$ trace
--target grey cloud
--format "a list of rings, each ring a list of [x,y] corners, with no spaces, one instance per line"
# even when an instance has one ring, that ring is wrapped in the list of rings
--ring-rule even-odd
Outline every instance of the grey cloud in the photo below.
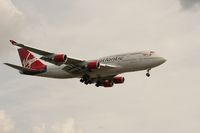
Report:
[[[0,0],[0,14],[1,18],[0,25],[0,53],[1,55],[9,51],[7,51],[9,48],[9,39],[16,38],[20,35],[23,26],[24,28],[25,24],[25,18],[22,12],[19,11],[13,4],[10,0]]]
[[[83,130],[76,124],[74,119],[72,118],[70,118],[62,122],[55,122],[52,124],[46,124],[44,123],[38,126],[36,126],[32,127],[32,133],[83,133]],[[9,117],[5,111],[1,110],[0,111],[0,133],[12,133],[21,132],[23,131],[19,131],[15,126],[15,124],[13,120]]]
[[[14,123],[9,117],[6,113],[5,111],[1,110],[0,111],[0,132],[3,133],[14,133],[15,126]]]
[[[82,129],[79,128],[76,124],[74,120],[74,119],[71,118],[66,120],[62,123],[58,122],[51,125],[43,124],[41,126],[37,126],[33,127],[33,133],[83,133]]]
[[[39,123],[45,122],[45,124],[34,128],[34,131],[42,132],[52,129],[52,126],[61,129],[63,119],[71,117],[75,118],[78,122],[87,132],[98,133],[120,133],[122,132],[131,133],[135,132],[142,133],[152,132],[157,133],[180,132],[184,133],[188,132],[199,133],[200,107],[198,103],[199,99],[199,63],[196,57],[200,56],[198,51],[200,50],[199,29],[198,29],[200,17],[195,16],[199,14],[190,14],[177,12],[178,4],[174,1],[159,0],[149,1],[126,0],[122,2],[105,0],[97,1],[90,0],[78,1],[71,5],[67,1],[56,1],[55,4],[60,5],[66,2],[70,8],[60,12],[60,8],[56,7],[52,10],[48,9],[48,0],[43,3],[41,0],[37,0],[35,4],[35,10],[28,9],[33,4],[25,4],[20,8],[26,15],[28,11],[33,13],[28,16],[33,18],[37,16],[37,6],[42,7],[39,13],[46,9],[46,13],[42,15],[43,25],[36,23],[37,28],[33,28],[28,32],[23,32],[24,41],[19,41],[29,45],[51,51],[65,52],[72,57],[80,57],[84,59],[117,53],[151,49],[157,51],[169,60],[164,65],[152,70],[152,77],[149,79],[144,78],[145,72],[140,72],[125,74],[126,79],[126,83],[119,86],[115,86],[111,89],[98,89],[93,86],[85,86],[79,83],[78,79],[66,80],[58,80],[24,76],[20,75],[14,70],[0,65],[1,73],[0,105],[7,110],[14,116],[16,124],[20,131],[26,133],[35,125]],[[6,59],[11,62],[15,61],[19,58],[7,56]],[[53,126],[52,121],[62,122],[56,126]],[[52,16],[52,14],[61,14],[62,18]],[[28,0],[18,0],[18,3],[23,3]],[[6,29],[10,32],[9,25]],[[26,8],[26,12],[21,8]],[[13,32],[17,36],[18,32]],[[17,55],[15,51],[12,53]],[[23,22],[20,19],[19,23]]]
[[[181,4],[184,9],[190,9],[196,7],[200,7],[200,0],[180,0]]]

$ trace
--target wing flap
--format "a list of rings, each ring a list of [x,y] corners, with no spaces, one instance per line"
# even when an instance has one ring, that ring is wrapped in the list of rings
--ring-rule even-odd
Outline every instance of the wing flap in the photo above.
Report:
[[[83,66],[79,66],[71,64],[67,64],[69,65],[65,65],[67,66],[62,69],[64,70],[71,73],[88,72],[88,69],[84,67],[83,69]],[[120,68],[119,66],[104,64],[100,64],[100,68],[99,69],[95,69],[91,71],[102,71],[109,70],[113,69]]]
[[[79,66],[83,65],[86,61],[78,59],[68,57],[67,62],[64,64],[73,64]]]

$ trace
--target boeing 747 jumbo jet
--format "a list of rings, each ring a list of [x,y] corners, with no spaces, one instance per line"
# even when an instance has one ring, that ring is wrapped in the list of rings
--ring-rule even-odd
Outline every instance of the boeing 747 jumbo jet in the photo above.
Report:
[[[33,48],[16,42],[12,40],[9,41],[14,45],[20,47],[18,50],[22,65],[23,67],[8,63],[4,63],[13,68],[18,70],[21,74],[37,76],[53,78],[65,79],[70,78],[80,78],[80,82],[81,82],[87,85],[94,83],[97,87],[101,86],[106,87],[111,87],[115,84],[120,84],[124,83],[125,79],[124,77],[118,75],[123,73],[136,71],[147,70],[146,76],[149,77],[150,75],[149,71],[153,68],[158,66],[162,64],[167,60],[162,57],[158,56],[154,51],[148,51],[129,53],[122,54],[104,57],[99,59],[86,61],[87,60],[81,60],[69,57],[64,54],[58,54],[45,51]],[[44,64],[31,53],[35,53],[42,56],[39,58],[54,65],[48,66]]]

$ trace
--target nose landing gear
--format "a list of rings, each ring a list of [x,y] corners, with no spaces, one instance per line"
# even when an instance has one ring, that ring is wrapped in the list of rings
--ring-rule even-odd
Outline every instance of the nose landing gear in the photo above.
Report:
[[[150,77],[150,70],[152,69],[147,69],[147,71],[146,76],[149,77]]]

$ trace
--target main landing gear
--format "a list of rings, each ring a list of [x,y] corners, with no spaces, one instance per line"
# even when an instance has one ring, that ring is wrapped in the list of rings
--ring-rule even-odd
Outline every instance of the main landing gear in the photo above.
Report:
[[[97,87],[102,86],[102,82],[101,81],[97,81],[95,85]]]
[[[88,74],[85,74],[85,76],[84,74],[80,80],[80,82],[85,84],[86,85],[90,84],[95,83],[90,77]],[[102,86],[103,85],[102,81],[98,80],[97,79],[95,86],[98,87]]]
[[[86,74],[86,75],[83,76],[80,80],[80,82],[85,83],[87,85],[92,83],[91,79],[90,81],[90,76]]]
[[[146,76],[149,77],[150,77],[150,70],[152,69],[147,69],[147,71]]]

